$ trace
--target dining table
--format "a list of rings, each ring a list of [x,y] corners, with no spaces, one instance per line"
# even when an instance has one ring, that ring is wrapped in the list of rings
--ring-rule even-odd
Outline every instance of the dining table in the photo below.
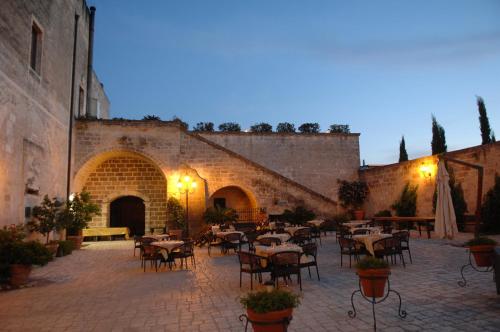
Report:
[[[350,229],[355,228],[362,227],[371,222],[370,220],[353,220],[351,221],[342,223],[342,226],[350,228]]]
[[[375,256],[375,249],[373,243],[379,240],[392,237],[392,235],[390,234],[365,234],[363,235],[354,235],[353,234],[352,239],[364,245],[367,251],[373,256]]]
[[[261,256],[265,259],[261,259],[261,263],[262,267],[266,267],[269,261],[266,259],[274,254],[281,252],[289,251],[293,251],[301,253],[303,252],[302,247],[299,246],[294,244],[287,243],[285,244],[275,246],[271,246],[255,245],[255,253],[259,256]]]
[[[322,226],[320,225],[326,221],[321,219],[317,219],[315,220],[311,220],[306,223],[316,227],[318,227]]]
[[[286,232],[293,236],[295,232],[301,229],[306,229],[310,227],[300,226],[292,226],[290,227],[286,227],[284,228],[285,232]]]
[[[375,227],[361,226],[363,227],[350,228],[350,233],[354,233],[355,231],[360,230],[368,231],[369,234],[378,234],[382,232],[382,229],[379,227]]]
[[[170,236],[169,234],[147,234],[149,235],[144,235],[143,238],[148,238],[152,239],[156,241],[165,241],[169,240]]]
[[[183,245],[185,241],[175,240],[169,240],[165,241],[156,241],[151,243],[151,245],[156,247],[160,249],[160,252],[164,258],[167,262],[170,262],[171,260],[170,254],[176,249]]]

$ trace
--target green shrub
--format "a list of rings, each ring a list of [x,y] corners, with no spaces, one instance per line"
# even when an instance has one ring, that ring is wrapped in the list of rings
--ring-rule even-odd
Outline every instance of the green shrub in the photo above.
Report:
[[[265,313],[274,311],[278,311],[290,308],[294,308],[298,306],[300,302],[299,296],[290,292],[283,290],[275,289],[270,292],[266,291],[262,291],[253,293],[249,293],[244,297],[239,300],[244,307],[244,308],[252,310],[257,313]]]
[[[495,176],[495,184],[486,194],[484,202],[481,209],[481,219],[484,225],[484,231],[490,233],[500,233],[500,177],[497,173]]]
[[[233,222],[237,221],[239,216],[234,209],[228,208],[221,208],[218,204],[215,208],[211,207],[206,210],[203,216],[203,218],[207,224],[221,224]]]
[[[361,208],[367,197],[369,192],[369,189],[366,183],[362,181],[354,181],[350,182],[345,180],[339,180],[338,182],[340,185],[338,191],[338,196],[342,206],[345,208],[352,209],[356,210]]]
[[[399,199],[391,206],[395,211],[397,216],[407,217],[411,217],[416,215],[417,200],[417,193],[418,185],[413,186],[412,187],[408,181],[405,186],[403,190]]]
[[[178,199],[174,197],[170,197],[167,201],[167,221],[172,225],[179,229],[186,230],[187,224],[185,218],[185,210]]]
[[[4,226],[0,231],[0,283],[7,282],[9,277],[9,265],[11,264],[12,256],[12,248],[15,243],[21,242],[25,237],[25,233],[23,225],[19,225],[13,228]]]
[[[75,245],[73,241],[58,241],[59,247],[58,251],[59,250],[62,256],[70,255],[75,248]]]
[[[261,133],[272,132],[272,127],[270,124],[262,122],[263,123],[258,123],[251,126],[250,129],[251,132]]]
[[[380,269],[387,268],[390,266],[389,265],[385,260],[377,258],[371,256],[367,256],[361,260],[357,263],[356,268],[361,270],[372,269]]]
[[[9,263],[12,264],[35,265],[45,265],[52,260],[52,253],[42,244],[36,241],[30,241],[28,242],[16,242],[9,248],[10,252],[10,256]]]
[[[277,125],[276,131],[280,133],[294,133],[296,132],[294,124],[286,122],[282,122]]]
[[[281,214],[281,219],[294,225],[301,225],[307,222],[308,221],[315,219],[316,215],[312,210],[309,210],[302,206],[297,206],[294,211],[286,209],[282,215]]]
[[[382,210],[378,212],[373,216],[377,217],[391,217],[392,215],[391,211],[386,209],[387,210]]]
[[[488,245],[497,245],[497,243],[495,240],[485,237],[477,237],[470,240],[465,243],[465,246]]]

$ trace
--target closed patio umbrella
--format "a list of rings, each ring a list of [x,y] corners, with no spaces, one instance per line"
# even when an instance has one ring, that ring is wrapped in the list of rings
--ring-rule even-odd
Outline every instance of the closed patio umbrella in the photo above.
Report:
[[[436,183],[437,185],[437,200],[435,216],[435,233],[440,238],[444,238],[453,239],[458,232],[456,221],[456,218],[453,205],[449,183],[449,176],[443,161],[439,161],[438,166],[438,171]]]

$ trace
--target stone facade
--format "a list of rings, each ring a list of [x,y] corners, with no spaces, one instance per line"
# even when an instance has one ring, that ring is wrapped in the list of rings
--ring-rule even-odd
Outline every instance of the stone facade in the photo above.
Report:
[[[216,132],[212,133],[199,133],[202,137],[206,138],[255,162],[332,199],[337,200],[338,179],[353,180],[357,179],[360,162],[359,151],[359,134],[329,134],[325,133],[317,134],[269,133],[247,133]]]
[[[66,193],[66,178],[68,159],[68,142],[73,45],[73,36],[75,17],[74,12],[80,16],[78,27],[75,69],[75,85],[74,104],[75,116],[79,111],[79,107],[85,107],[85,96],[88,52],[89,10],[83,0],[57,0],[37,1],[5,0],[1,2],[0,19],[0,156],[0,211],[0,225],[16,224],[24,220],[25,208],[37,204],[45,194],[64,198]],[[37,31],[37,52],[33,52],[33,28]],[[37,54],[35,69],[32,68],[31,53]],[[96,92],[102,95],[100,82],[96,81]],[[79,102],[80,98],[79,87],[83,88],[83,104]],[[103,114],[107,114],[107,109],[103,109]]]
[[[207,207],[213,205],[212,196],[216,197],[222,193],[228,198],[230,204],[239,204],[245,200],[253,208],[266,208],[268,213],[281,213],[284,209],[304,205],[314,210],[320,215],[329,216],[337,213],[337,205],[334,198],[328,197],[283,175],[199,135],[183,130],[177,122],[114,120],[109,121],[79,120],[76,125],[75,132],[74,182],[72,187],[75,192],[85,188],[95,195],[94,190],[87,183],[94,172],[109,160],[133,154],[148,161],[158,169],[166,180],[167,198],[171,196],[177,197],[185,206],[185,198],[177,189],[176,185],[179,179],[186,174],[197,180],[198,186],[189,196],[189,218],[191,230],[198,231],[202,225],[202,215]],[[101,200],[102,210],[107,212],[110,201]],[[227,195],[229,188],[238,188],[239,195]],[[93,222],[103,225],[110,222],[100,217]],[[106,176],[117,178],[113,172]],[[357,146],[350,152],[356,154]]]
[[[437,156],[430,156],[401,163],[371,168],[360,172],[360,177],[368,183],[370,190],[369,198],[365,205],[368,217],[381,210],[390,209],[390,205],[399,197],[404,186],[408,181],[413,185],[418,185],[417,216],[433,216],[432,205],[438,161]],[[493,186],[495,173],[500,171],[500,142],[478,146],[446,153],[448,157],[479,165],[484,167],[483,196]],[[452,168],[457,182],[462,184],[466,201],[468,205],[468,213],[473,214],[476,208],[477,182],[477,171],[449,161],[448,166]],[[421,165],[429,166],[431,170],[431,177],[424,177],[421,171]]]

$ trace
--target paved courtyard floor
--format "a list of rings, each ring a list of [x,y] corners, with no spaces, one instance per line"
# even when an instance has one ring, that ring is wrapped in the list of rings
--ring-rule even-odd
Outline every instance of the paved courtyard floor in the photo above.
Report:
[[[181,270],[142,271],[138,258],[132,255],[132,241],[90,242],[83,249],[63,258],[58,258],[45,267],[35,269],[32,276],[36,283],[34,287],[0,293],[0,331],[243,331],[244,327],[237,317],[244,312],[239,303],[239,297],[249,290],[249,276],[244,274],[243,289],[239,288],[237,255],[222,256],[214,249],[212,257],[208,257],[206,248],[196,249],[197,267]],[[468,261],[464,248],[455,247],[438,240],[412,239],[413,263],[404,268],[399,264],[392,267],[391,284],[403,297],[403,309],[409,313],[404,321],[397,316],[397,297],[391,296],[384,302],[376,306],[378,331],[500,331],[500,297],[496,293],[491,273],[466,273],[470,285],[463,289],[457,285],[460,267]],[[357,288],[358,282],[354,269],[340,266],[339,250],[333,235],[323,238],[323,246],[319,248],[320,282],[313,276],[310,280],[306,270],[303,276],[302,304],[295,311],[289,331],[371,331],[373,322],[370,305],[357,297],[355,301],[358,313],[355,319],[348,318],[351,293]],[[299,293],[298,286],[294,283],[289,289]]]

